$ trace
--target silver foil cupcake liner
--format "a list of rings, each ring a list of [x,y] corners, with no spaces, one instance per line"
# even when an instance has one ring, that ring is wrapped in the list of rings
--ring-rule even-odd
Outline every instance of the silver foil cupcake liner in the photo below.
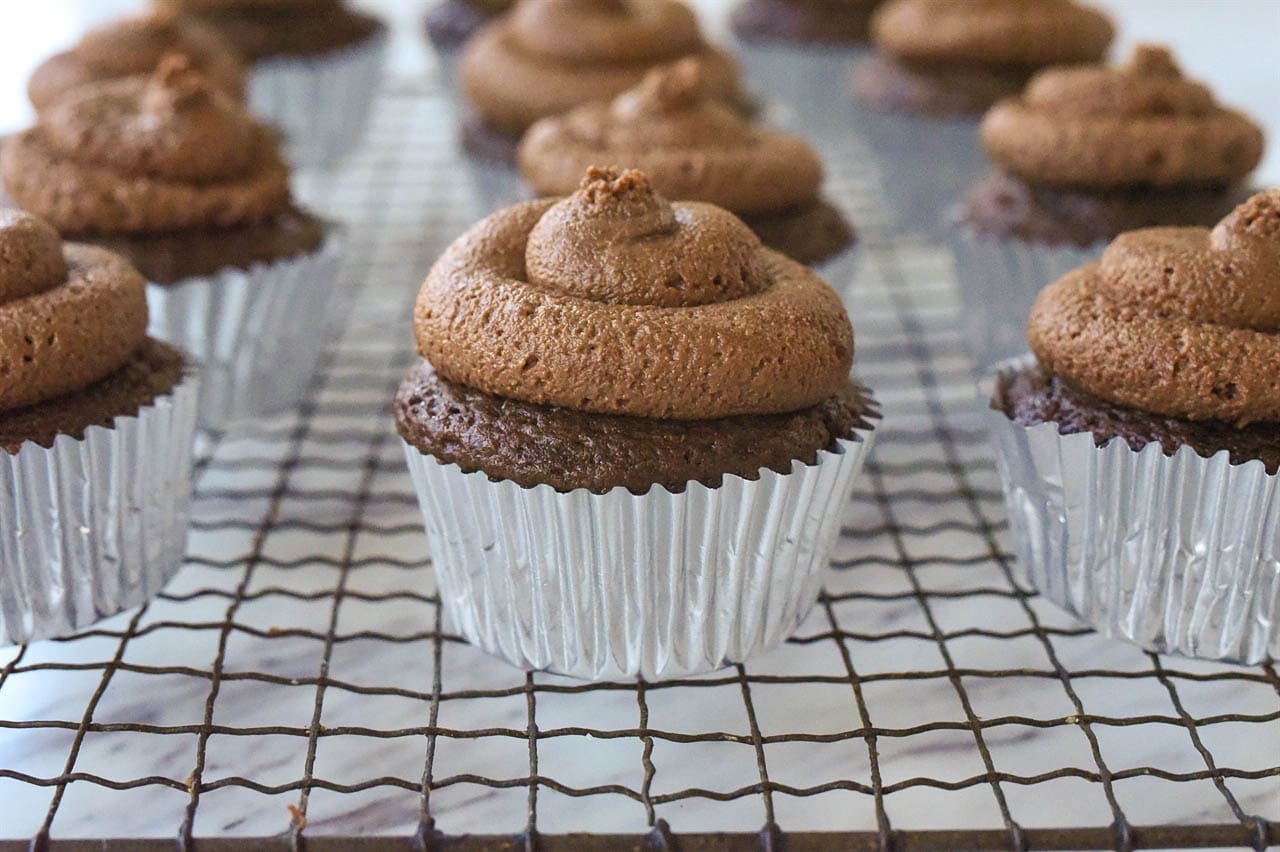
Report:
[[[935,118],[878,111],[866,106],[856,106],[855,128],[867,141],[874,156],[890,226],[899,231],[933,239],[941,238],[945,233],[949,213],[976,179],[989,168],[987,158],[980,145],[977,118]]]
[[[851,64],[867,49],[859,46],[834,46],[819,44],[799,44],[751,39],[738,41],[735,52],[749,86],[761,91],[770,105],[769,117],[772,122],[820,144],[839,141],[854,128],[854,114],[842,94],[847,88]]]
[[[948,233],[966,328],[966,341],[975,365],[980,371],[999,362],[1019,356],[1027,350],[1026,331],[1027,319],[1041,290],[1067,273],[1100,257],[1108,242],[1103,241],[1087,246],[1034,244],[1014,238],[999,238],[983,235],[970,226],[960,223],[952,226]]]
[[[190,503],[192,458],[199,380],[195,367],[188,367],[179,385],[132,416],[117,418],[111,427],[89,426],[82,439],[60,434],[49,449],[28,441],[14,454],[0,453],[0,513],[6,520],[0,540],[0,645],[23,643],[66,635],[153,598],[180,567],[185,549]]]
[[[1049,599],[1106,636],[1123,639],[1151,651],[1250,664],[1280,657],[1280,476],[1268,474],[1260,460],[1233,465],[1224,451],[1206,459],[1185,446],[1169,457],[1157,442],[1135,451],[1119,438],[1098,447],[1091,433],[1061,435],[1054,423],[1023,427],[993,408],[989,414],[1017,557],[1033,586]],[[1001,364],[985,389],[992,400],[1000,377],[1031,367],[1035,359],[1028,356]]]
[[[336,51],[312,57],[276,57],[260,60],[253,65],[248,81],[247,100],[252,111],[282,132],[286,157],[297,167],[313,167],[330,165],[357,148],[365,132],[382,71],[390,35],[384,27],[366,39]]]
[[[490,481],[483,472],[465,473],[405,444],[408,466],[420,500],[445,613],[461,635],[484,650],[527,670],[546,670],[588,680],[641,676],[652,679],[708,672],[770,650],[793,631],[815,603],[854,480],[871,445],[873,432],[859,431],[856,440],[839,441],[839,451],[821,452],[813,466],[796,462],[786,475],[765,469],[755,482],[728,475],[716,489],[694,482],[678,495],[657,486],[640,496],[619,487],[603,495],[577,490],[563,494],[546,485],[526,489],[510,481]]]
[[[344,239],[341,230],[331,224],[322,244],[312,252],[243,269],[229,267],[213,275],[186,279],[173,285],[148,284],[149,334],[182,348],[202,363],[202,391],[199,408],[199,426],[216,430],[240,419],[270,416],[288,411],[300,401],[322,353],[330,307],[334,298]]]

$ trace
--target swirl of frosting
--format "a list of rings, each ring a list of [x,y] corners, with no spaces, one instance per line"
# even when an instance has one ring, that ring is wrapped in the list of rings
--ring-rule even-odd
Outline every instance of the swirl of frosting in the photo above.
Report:
[[[246,71],[233,47],[212,28],[165,13],[155,13],[150,15],[120,19],[90,31],[70,50],[52,56],[35,69],[28,82],[28,97],[37,110],[45,109],[70,90],[88,83],[152,73],[166,55],[175,54],[183,56],[208,79],[211,85],[232,97],[241,98],[244,94]]]
[[[1040,363],[1063,380],[1109,402],[1175,418],[1248,423],[1280,421],[1280,190],[1272,189],[1252,197],[1210,231],[1202,228],[1157,228],[1128,232],[1113,242],[1100,261],[1070,273],[1042,292],[1031,314],[1027,336]]]
[[[463,90],[479,115],[494,126],[511,133],[519,133],[540,118],[564,112],[580,104],[612,97],[640,83],[649,68],[691,55],[703,59],[707,86],[718,98],[730,102],[739,101],[738,70],[732,58],[704,43],[691,10],[676,0],[522,0],[511,13],[486,25],[464,47],[459,63]]]
[[[145,340],[148,317],[144,278],[122,258],[99,248],[75,244],[63,244],[51,225],[33,216],[14,210],[0,210],[0,411],[18,409],[85,388],[122,367]]]
[[[1088,187],[1217,185],[1234,182],[1251,172],[1263,155],[1263,134],[1260,128],[1240,112],[1219,106],[1205,85],[1185,79],[1167,49],[1140,45],[1126,65],[1118,67],[1098,65],[1049,69],[1035,76],[1022,95],[1001,101],[988,112],[981,125],[982,142],[1000,166],[1031,182]]]
[[[273,132],[252,119],[241,104],[214,90],[182,57],[169,56],[152,76],[123,78],[80,87],[41,113],[37,125],[14,136],[5,146],[0,162],[7,191],[19,205],[48,219],[63,232],[155,232],[194,226],[231,226],[255,223],[286,210],[289,204],[288,171],[280,157]]]
[[[418,351],[446,378],[496,396],[590,412],[683,420],[796,411],[825,401],[846,381],[853,354],[853,333],[839,298],[811,270],[761,246],[756,236],[732,215],[709,204],[670,203],[653,191],[643,172],[591,170],[574,196],[524,203],[489,216],[451,246],[427,275],[414,312]]]
[[[518,159],[523,176],[542,195],[570,193],[591,163],[622,162],[643,170],[658,190],[669,197],[706,201],[743,215],[780,210],[817,199],[822,177],[822,164],[813,149],[798,137],[754,126],[711,95],[699,60],[688,59],[650,71],[641,84],[608,102],[589,103],[562,115],[540,120],[527,132],[519,147]]]
[[[1100,60],[1113,38],[1113,29],[1108,17],[1093,8],[1068,0],[889,0],[872,18],[872,31],[876,46],[900,60],[928,64],[969,64],[1011,66],[1035,66]]]

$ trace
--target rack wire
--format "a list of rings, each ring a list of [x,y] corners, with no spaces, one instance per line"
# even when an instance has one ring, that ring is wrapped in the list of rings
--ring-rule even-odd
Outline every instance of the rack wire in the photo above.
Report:
[[[346,302],[336,313],[325,360],[297,414],[216,438],[201,457],[188,564],[156,602],[68,639],[0,651],[0,851],[106,849],[841,849],[1255,847],[1280,844],[1280,678],[1272,665],[1246,669],[1158,657],[1096,637],[1035,596],[1021,581],[1009,553],[996,473],[980,427],[946,257],[933,247],[901,241],[880,227],[873,182],[857,144],[829,155],[832,193],[862,229],[861,266],[847,293],[859,339],[858,370],[886,410],[875,453],[852,499],[821,603],[781,651],[704,678],[590,684],[515,670],[467,646],[442,618],[417,509],[388,414],[388,399],[412,356],[407,317],[424,269],[476,212],[454,149],[446,105],[430,90],[398,87],[380,100],[366,148],[339,173],[310,176],[301,187],[305,200],[352,226]]]

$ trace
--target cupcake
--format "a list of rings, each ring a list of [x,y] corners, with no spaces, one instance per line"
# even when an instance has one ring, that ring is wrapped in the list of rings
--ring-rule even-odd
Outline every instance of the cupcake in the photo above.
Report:
[[[194,369],[173,347],[147,338],[146,281],[122,258],[98,247],[63,242],[50,224],[20,211],[0,210],[0,512],[6,520],[0,545],[0,644],[17,644],[66,634],[153,597],[182,563],[188,515],[197,387]]]
[[[740,103],[737,66],[728,55],[704,42],[693,11],[678,0],[653,0],[641,5],[623,0],[520,0],[510,13],[483,27],[465,46],[459,60],[459,75],[466,102],[461,144],[472,161],[473,174],[484,199],[507,199],[519,182],[514,168],[517,144],[525,131],[539,119],[562,113],[584,103],[611,98],[640,83],[648,69],[689,56],[702,58],[709,91],[729,102]]]
[[[431,7],[426,13],[424,23],[427,36],[434,50],[445,85],[451,89],[454,84],[454,67],[459,49],[480,27],[492,19],[509,11],[514,4],[514,0],[442,0]]]
[[[1020,560],[1037,589],[1090,625],[1155,651],[1250,663],[1280,657],[1280,353],[1280,190],[1269,190],[1247,201],[1211,230],[1195,227],[1145,229],[1122,234],[1092,263],[1070,272],[1042,292],[1031,313],[1027,334],[1034,356],[1003,363],[996,373],[991,416],[1014,538]]]
[[[1054,68],[1038,74],[1021,95],[1003,100],[988,112],[981,126],[982,142],[997,166],[966,194],[952,238],[977,363],[987,365],[1022,352],[1021,325],[1041,285],[1100,255],[1109,241],[1125,231],[1160,225],[1212,226],[1248,196],[1247,177],[1263,156],[1263,135],[1258,126],[1241,113],[1218,105],[1205,85],[1185,79],[1170,55],[1163,47],[1140,46],[1126,65],[1117,68],[1100,65]]]
[[[780,108],[784,119],[802,131],[824,141],[848,130],[849,122],[845,109],[833,109],[829,97],[841,89],[850,62],[861,53],[869,40],[871,14],[883,0],[740,0],[730,13],[730,23],[746,78],[755,86],[761,87]]]
[[[690,59],[651,71],[641,84],[609,102],[588,103],[563,115],[538,121],[526,134],[517,150],[520,173],[538,195],[567,195],[576,189],[582,174],[594,163],[628,163],[646,173],[655,190],[669,197],[717,204],[741,218],[767,246],[807,265],[849,256],[854,234],[840,212],[820,197],[823,165],[813,148],[800,138],[753,124],[709,94],[698,60]]]
[[[977,120],[997,99],[1018,93],[1034,72],[1049,65],[1098,61],[1105,55],[1114,31],[1104,14],[1072,0],[891,0],[877,11],[871,24],[877,53],[856,65],[853,78],[858,117],[877,158],[891,215],[899,228],[932,237],[941,233],[942,213],[986,166],[977,139]]]
[[[875,409],[866,391],[848,379],[854,344],[849,321],[835,293],[806,267],[766,248],[733,214],[703,202],[670,203],[652,189],[643,173],[592,170],[572,197],[523,203],[491,215],[455,242],[429,272],[413,317],[421,360],[406,377],[395,400],[397,424],[424,514],[445,612],[466,639],[516,665],[592,679],[689,675],[743,660],[781,643],[815,602],[844,506],[870,440]]]
[[[79,86],[41,112],[38,124],[7,139],[0,160],[5,190],[18,206],[46,218],[66,237],[103,246],[126,256],[148,278],[153,334],[192,353],[205,364],[200,424],[212,428],[242,417],[262,416],[286,410],[298,401],[319,357],[328,307],[335,285],[339,245],[334,227],[295,206],[290,197],[288,169],[280,157],[273,132],[250,118],[242,105],[214,89],[180,57],[169,57],[151,77],[131,77]]]
[[[36,111],[44,109],[73,88],[90,83],[152,73],[165,55],[181,55],[215,87],[232,97],[242,100],[245,90],[246,70],[234,47],[215,31],[194,21],[182,21],[169,14],[155,14],[121,19],[90,31],[72,48],[48,58],[35,69],[28,81],[28,96]]]
[[[212,28],[228,40],[251,65],[247,98],[253,111],[281,130],[290,160],[301,166],[328,166],[357,147],[367,126],[388,42],[387,27],[377,19],[349,8],[342,0],[152,0],[156,6]]]

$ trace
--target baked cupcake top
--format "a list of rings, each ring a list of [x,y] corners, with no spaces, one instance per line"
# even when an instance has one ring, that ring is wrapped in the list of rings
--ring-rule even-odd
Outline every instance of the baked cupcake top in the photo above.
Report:
[[[1280,190],[1271,189],[1254,196],[1213,228],[1156,228],[1130,232],[1116,239],[1098,262],[1074,271],[1044,290],[1033,309],[1027,331],[1032,350],[1045,368],[1070,384],[1111,403],[1171,418],[1223,421],[1241,426],[1261,422],[1280,422]]]
[[[1053,64],[1096,61],[1103,57],[1114,34],[1109,18],[1094,8],[1069,0],[890,0],[873,15],[872,34],[877,47],[900,61],[925,65],[1045,66]]]
[[[170,14],[154,14],[121,19],[88,31],[72,49],[54,55],[37,67],[28,81],[28,97],[36,110],[42,110],[70,89],[89,83],[151,73],[167,54],[182,55],[217,88],[233,97],[242,98],[244,91],[246,71],[234,48],[215,31],[196,22],[178,19]]]
[[[89,84],[72,91],[42,112],[36,125],[8,139],[0,157],[5,189],[18,205],[45,218],[63,233],[138,233],[163,232],[197,226],[227,227],[259,222],[290,208],[288,173],[272,131],[252,119],[243,105],[213,88],[183,57],[169,56],[151,77],[132,77]]]
[[[585,102],[608,99],[639,83],[648,69],[689,55],[703,58],[708,88],[720,98],[734,103],[739,97],[737,66],[730,57],[704,43],[692,10],[677,0],[520,0],[510,13],[486,25],[466,44],[460,58],[461,82],[467,98],[479,116],[500,130],[519,134],[541,117],[558,114]]]
[[[649,72],[641,84],[610,101],[589,103],[562,115],[541,120],[528,131],[519,147],[518,160],[523,177],[541,195],[562,195],[573,191],[587,168],[594,163],[624,163],[644,171],[655,188],[667,197],[710,202],[740,215],[780,210],[817,199],[823,170],[816,152],[802,139],[752,124],[711,95],[699,60],[687,59]]]
[[[1022,95],[1001,101],[990,110],[981,124],[983,144],[997,165],[1031,183],[1106,189],[1131,186],[1182,187],[1231,184],[1249,174],[1261,160],[1264,144],[1262,130],[1242,113],[1220,106],[1205,85],[1185,78],[1170,53],[1160,46],[1139,46],[1125,66],[1095,65],[1047,69],[1034,77]]]
[[[846,383],[853,356],[853,330],[836,294],[811,270],[761,246],[754,234],[733,215],[713,205],[695,202],[671,203],[655,192],[642,172],[592,169],[572,197],[526,202],[491,215],[454,243],[429,272],[418,299],[414,321],[418,350],[444,378],[500,397],[594,413],[685,420],[795,411],[825,401]]]
[[[120,368],[145,341],[148,318],[144,278],[119,256],[96,247],[63,243],[51,224],[20,211],[0,209],[0,413],[23,408],[86,388]]]
[[[200,20],[218,31],[249,62],[276,56],[311,56],[327,53],[367,39],[384,27],[376,18],[351,9],[341,0],[151,0],[156,7]]]

